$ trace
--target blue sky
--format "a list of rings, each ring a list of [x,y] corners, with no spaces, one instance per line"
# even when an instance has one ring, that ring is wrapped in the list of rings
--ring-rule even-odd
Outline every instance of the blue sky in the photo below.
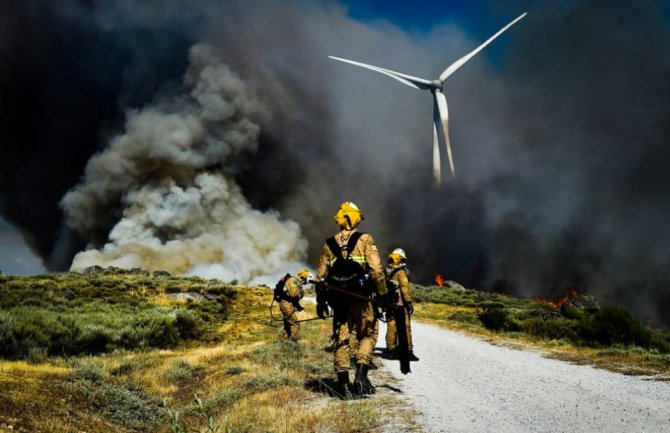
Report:
[[[368,0],[364,1],[350,0],[344,0],[343,3],[348,6],[352,18],[359,19],[363,21],[385,19],[410,30],[415,29],[420,31],[464,13],[466,2],[462,0],[426,1],[417,2],[401,1]]]

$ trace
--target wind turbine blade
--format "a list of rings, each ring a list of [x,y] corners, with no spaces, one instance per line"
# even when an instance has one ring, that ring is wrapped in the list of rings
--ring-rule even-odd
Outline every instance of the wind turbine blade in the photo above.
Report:
[[[351,60],[332,56],[328,56],[329,58],[343,62],[348,63],[384,74],[401,82],[411,87],[421,90],[425,90],[429,88],[431,83],[427,80],[387,69]]]
[[[433,124],[433,173],[434,179],[436,186],[441,184],[441,162],[439,146],[439,142],[437,128],[434,121]],[[437,108],[434,106],[434,110]]]
[[[508,24],[496,33],[481,45],[446,68],[439,77],[440,81],[444,82],[447,79],[459,69],[473,57],[476,55],[487,46],[500,35],[511,27],[528,14],[524,12],[524,13]]]
[[[434,99],[434,126],[437,132],[437,137],[441,143],[437,143],[439,144],[443,143],[446,149],[451,172],[455,177],[455,170],[453,160],[448,128],[448,108],[446,98],[444,94],[438,90],[433,91]]]

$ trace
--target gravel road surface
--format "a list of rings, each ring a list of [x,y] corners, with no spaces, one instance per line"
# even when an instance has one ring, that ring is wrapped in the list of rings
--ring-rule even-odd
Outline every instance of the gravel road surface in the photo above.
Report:
[[[420,422],[427,432],[470,433],[522,433],[526,432],[559,433],[601,432],[606,433],[670,433],[670,382],[654,381],[651,377],[630,376],[545,358],[538,354],[496,346],[455,332],[416,322],[412,323],[415,351],[421,362],[412,363],[412,373],[404,376],[400,373],[398,361],[382,359],[385,369],[400,381],[400,387],[406,397],[423,416]],[[384,347],[385,327],[381,324],[379,346]]]

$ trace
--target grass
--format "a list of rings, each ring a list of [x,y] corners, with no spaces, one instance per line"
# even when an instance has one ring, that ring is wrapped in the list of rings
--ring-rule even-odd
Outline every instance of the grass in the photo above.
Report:
[[[386,406],[395,401],[393,396],[345,402],[312,390],[306,385],[316,379],[332,377],[332,354],[322,351],[332,330],[330,321],[307,322],[301,329],[302,340],[298,346],[280,342],[281,323],[269,320],[268,308],[272,294],[268,288],[234,287],[215,281],[164,276],[159,277],[101,272],[87,275],[57,274],[34,277],[0,277],[0,305],[3,312],[12,312],[12,322],[1,329],[12,331],[17,343],[11,351],[0,356],[0,430],[24,431],[75,432],[140,432],[210,431],[208,417],[219,432],[377,432],[389,419],[383,415]],[[175,321],[148,321],[149,317],[174,317],[179,312],[187,314],[197,322],[198,333],[179,333],[177,338],[167,338],[154,345],[148,336],[143,341],[119,330],[135,326],[137,334],[164,335],[171,329],[180,329]],[[111,333],[105,345],[96,349],[84,343],[85,351],[56,327],[58,323],[70,330],[85,324]],[[35,333],[20,334],[16,330],[29,325],[59,342],[60,346],[51,346]],[[38,321],[24,317],[25,308],[36,308],[51,321]],[[198,294],[210,299],[209,303],[200,301],[197,296],[171,297],[176,293]],[[314,315],[314,307],[307,305],[306,317]]]
[[[472,290],[457,290],[447,287],[413,285],[413,295],[416,305],[416,317],[439,325],[467,332],[492,341],[525,348],[538,348],[554,357],[581,363],[590,363],[613,370],[633,374],[670,374],[670,334],[665,331],[651,328],[641,323],[627,311],[617,306],[607,306],[595,312],[577,311],[573,309],[558,309],[544,302],[523,298],[515,298],[500,294],[480,292]]]

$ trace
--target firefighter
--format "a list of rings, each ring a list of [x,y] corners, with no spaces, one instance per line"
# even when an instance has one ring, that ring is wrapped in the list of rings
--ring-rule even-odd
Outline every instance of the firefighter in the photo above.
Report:
[[[283,322],[284,326],[284,331],[282,338],[286,341],[293,342],[297,342],[299,338],[300,324],[297,317],[297,312],[305,310],[298,302],[303,298],[304,294],[303,285],[314,278],[307,269],[302,269],[296,276],[289,276],[283,281],[283,285],[279,283],[276,291],[276,295],[279,306],[284,318]]]
[[[410,361],[420,361],[413,353],[411,326],[410,318],[414,311],[408,278],[409,274],[409,270],[407,267],[407,258],[404,250],[400,248],[395,248],[388,256],[388,262],[386,270],[387,284],[389,296],[389,310],[393,309],[397,310],[400,309],[404,310],[406,335]],[[398,330],[396,325],[396,321],[393,314],[387,314],[387,323],[386,344],[388,352],[392,358],[396,358],[398,355],[396,351],[398,346]]]
[[[338,384],[345,398],[351,390],[358,395],[374,393],[374,388],[367,377],[371,362],[375,341],[374,337],[377,321],[372,301],[374,297],[380,302],[386,302],[386,285],[384,273],[377,248],[371,235],[359,232],[356,228],[364,217],[357,206],[351,202],[343,202],[334,217],[340,228],[340,232],[328,239],[323,247],[316,278],[331,287],[337,287],[341,291],[322,289],[317,283],[317,313],[322,319],[328,314],[329,308],[333,308],[333,315],[335,334],[334,368],[338,379]],[[350,360],[349,337],[355,333],[357,347],[354,354],[356,367],[355,379],[351,387],[349,379]],[[345,292],[351,292],[359,297],[349,296]]]

